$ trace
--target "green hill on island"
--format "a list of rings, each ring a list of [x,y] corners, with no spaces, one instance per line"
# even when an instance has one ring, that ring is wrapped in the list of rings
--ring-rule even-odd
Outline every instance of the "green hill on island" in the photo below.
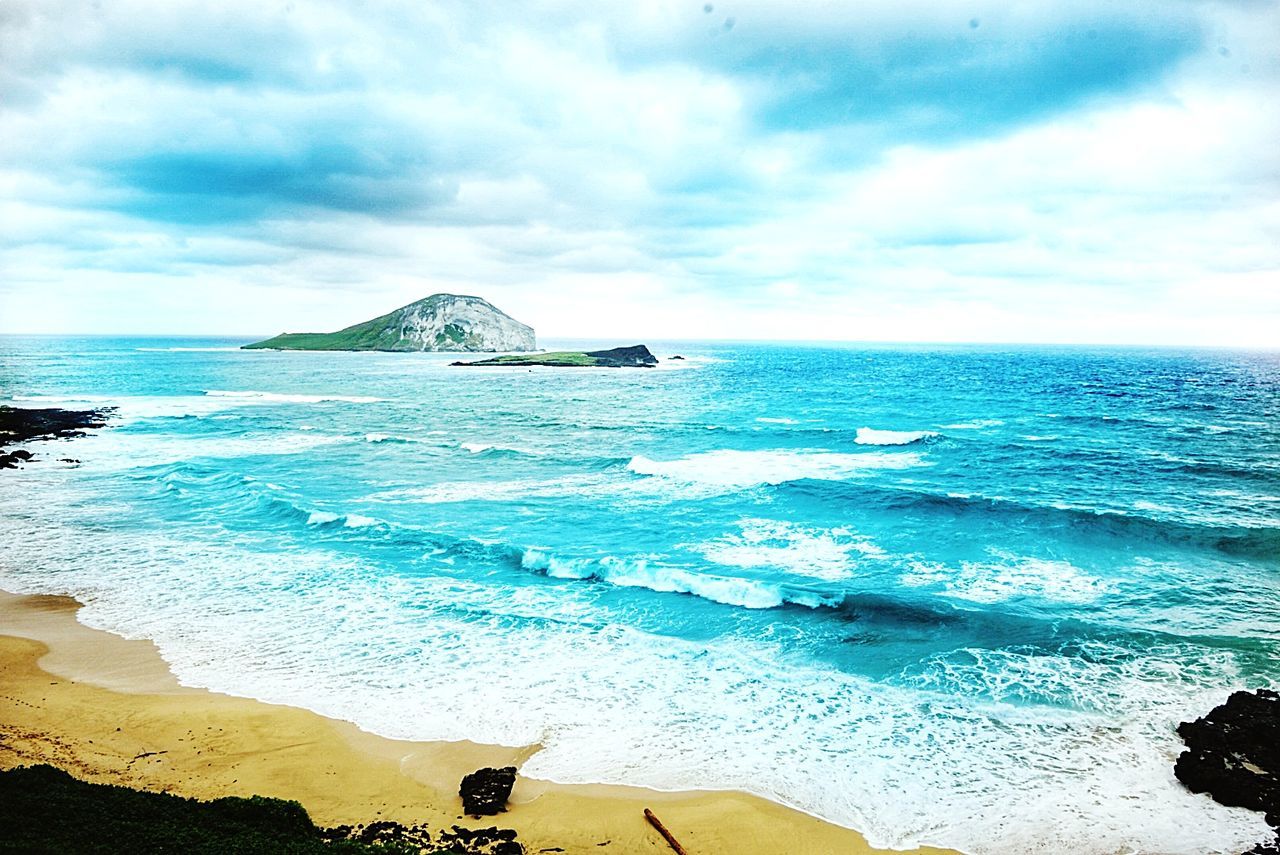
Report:
[[[536,350],[536,336],[532,328],[515,320],[480,297],[446,294],[436,294],[379,317],[330,333],[285,333],[263,341],[244,345],[245,349],[371,351],[413,352],[434,351],[457,352],[523,352]]]

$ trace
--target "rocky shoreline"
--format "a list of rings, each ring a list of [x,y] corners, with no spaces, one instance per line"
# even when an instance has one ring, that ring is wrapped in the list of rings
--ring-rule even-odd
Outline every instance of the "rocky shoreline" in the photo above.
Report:
[[[1276,840],[1256,846],[1246,855],[1280,855],[1280,693],[1260,688],[1254,692],[1236,691],[1224,703],[1197,720],[1181,723],[1177,729],[1187,748],[1177,759],[1174,772],[1179,781],[1192,792],[1205,793],[1221,804],[1264,812],[1266,821],[1277,833]]]
[[[9,446],[31,441],[80,437],[88,430],[107,426],[112,410],[108,408],[78,411],[54,408],[40,409],[29,409],[0,405],[0,469],[15,468],[35,458],[34,453],[26,449],[4,450]]]

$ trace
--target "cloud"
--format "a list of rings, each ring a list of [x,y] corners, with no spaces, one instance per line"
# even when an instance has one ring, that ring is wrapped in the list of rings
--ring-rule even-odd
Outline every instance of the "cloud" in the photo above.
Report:
[[[908,319],[950,318],[956,336],[992,337],[1002,330],[968,316],[1008,319],[1007,332],[1062,340],[1091,323],[1082,306],[1103,306],[1196,341],[1238,340],[1230,325],[1276,308],[1256,284],[1280,267],[1276,198],[1280,189],[1280,58],[1273,35],[1280,21],[1275,4],[1184,0],[1158,6],[1133,0],[1015,5],[991,2],[722,2],[596,3],[560,0],[525,3],[190,2],[10,0],[0,13],[0,306],[7,329],[43,298],[65,306],[77,292],[125,293],[130,273],[204,292],[196,279],[259,296],[260,315],[226,314],[224,323],[256,333],[281,326],[266,292],[350,289],[350,300],[303,301],[301,325],[321,327],[362,315],[369,294],[391,306],[437,287],[502,295],[518,307],[554,313],[551,328],[673,326],[655,306],[688,320],[686,334],[767,335],[770,317],[794,317],[787,329],[842,331],[842,337],[912,337]],[[156,330],[179,325],[165,302],[122,301],[151,307]],[[79,316],[86,325],[121,326],[123,310]],[[1197,333],[1186,317],[1214,318],[1235,311]]]
[[[978,135],[1068,109],[1090,98],[1149,87],[1202,44],[1201,23],[1188,7],[1170,6],[1154,17],[1147,6],[1129,3],[1048,4],[1036,10],[989,3],[834,4],[803,0],[791,3],[731,3],[734,26],[730,29],[685,24],[674,41],[661,29],[623,48],[623,55],[640,65],[657,61],[688,62],[740,79],[750,94],[752,119],[764,130],[778,132],[837,127],[874,129],[871,139],[884,143]]]

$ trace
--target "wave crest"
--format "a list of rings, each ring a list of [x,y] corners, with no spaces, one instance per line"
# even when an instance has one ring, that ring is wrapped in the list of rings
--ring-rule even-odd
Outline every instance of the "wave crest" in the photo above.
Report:
[[[821,592],[788,585],[743,578],[702,573],[641,558],[621,558],[613,557],[569,559],[558,557],[541,548],[529,548],[523,553],[520,564],[523,568],[555,578],[598,581],[621,587],[639,587],[658,592],[689,594],[722,604],[752,609],[774,608],[789,603],[816,608],[822,606],[836,606],[840,600]]]
[[[856,430],[855,443],[861,445],[884,446],[898,446],[911,444],[940,436],[936,431],[904,431],[882,430],[865,427],[861,427]]]

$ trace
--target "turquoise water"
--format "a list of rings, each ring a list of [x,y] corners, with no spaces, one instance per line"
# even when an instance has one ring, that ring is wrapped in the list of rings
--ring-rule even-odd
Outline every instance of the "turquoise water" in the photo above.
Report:
[[[859,829],[880,844],[938,843],[976,852],[1235,852],[1266,833],[1260,817],[1184,793],[1172,778],[1176,722],[1205,712],[1233,688],[1280,683],[1280,354],[1205,351],[657,344],[655,353],[689,357],[648,371],[577,369],[449,369],[447,355],[241,352],[238,340],[0,338],[0,397],[22,406],[116,405],[114,427],[89,438],[44,447],[40,464],[0,475],[0,585],[11,590],[73,593],[88,603],[83,620],[128,635],[155,638],[183,681],[336,715],[388,736],[544,745],[523,771],[552,780],[748,790]]]

